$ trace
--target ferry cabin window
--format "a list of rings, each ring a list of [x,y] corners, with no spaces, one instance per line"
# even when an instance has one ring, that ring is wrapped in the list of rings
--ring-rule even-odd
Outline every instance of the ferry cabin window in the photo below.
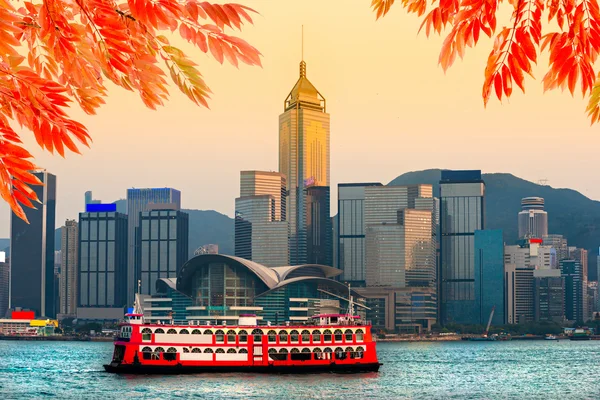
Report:
[[[142,336],[142,340],[145,341],[150,341],[151,339],[152,334],[150,333],[143,333]]]
[[[324,341],[329,342],[332,340],[332,332],[328,329],[324,331],[323,338]]]
[[[216,336],[216,342],[224,342],[224,332],[221,330],[217,330],[215,334]]]
[[[239,332],[239,342],[242,343],[247,343],[247,332],[244,330],[243,330]]]
[[[349,329],[345,331],[345,340],[348,341],[352,341],[352,331]]]
[[[152,357],[152,349],[149,347],[144,347],[142,350],[142,358],[145,360],[150,360]]]
[[[336,329],[334,333],[334,338],[336,342],[342,341],[343,334],[341,330],[337,329]]]
[[[234,343],[236,339],[236,332],[232,330],[229,330],[227,333],[227,339],[228,343]]]
[[[277,334],[276,333],[274,330],[270,330],[268,333],[268,342],[271,343],[275,343],[276,341]]]
[[[303,330],[301,334],[302,336],[302,341],[305,342],[309,342],[310,340],[310,332],[307,330]]]
[[[358,329],[356,332],[356,340],[359,341],[363,341],[363,337],[364,333],[363,332],[361,329]]]
[[[287,343],[288,339],[288,335],[287,331],[283,330],[279,332],[279,337],[280,343]]]
[[[261,343],[262,341],[262,339],[263,331],[259,329],[256,329],[252,331],[252,332],[254,343]]]
[[[312,336],[313,334],[313,341],[315,342],[319,342],[321,339],[321,332],[318,330],[314,330]]]
[[[294,330],[292,330],[290,334],[291,341],[294,342],[298,342],[298,339],[299,335],[298,331]]]

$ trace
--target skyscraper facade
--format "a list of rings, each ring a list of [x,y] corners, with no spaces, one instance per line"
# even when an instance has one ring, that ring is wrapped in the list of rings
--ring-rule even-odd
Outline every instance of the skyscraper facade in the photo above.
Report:
[[[506,316],[508,324],[519,323],[525,323],[534,322],[535,316],[534,271],[538,270],[543,271],[549,271],[553,269],[553,261],[556,257],[556,250],[552,247],[543,245],[541,239],[535,239],[534,238],[521,240],[518,245],[505,246],[505,268],[507,313]]]
[[[473,319],[472,310],[476,308],[474,242],[475,230],[484,230],[484,206],[485,184],[481,176],[481,171],[442,171],[440,185],[440,267],[438,296],[440,296],[440,314],[441,322],[467,323]]]
[[[559,268],[559,264],[560,260],[567,259],[569,255],[568,244],[566,239],[562,235],[554,234],[549,234],[542,237],[544,247],[545,246],[553,247],[556,251],[556,258],[552,261],[554,261],[554,268]]]
[[[307,202],[305,189],[312,186],[330,186],[330,117],[326,110],[326,100],[306,77],[306,64],[303,60],[300,64],[300,77],[284,101],[284,111],[279,117],[279,171],[287,177],[287,220],[289,224],[289,240],[290,262],[293,265],[305,264],[307,260],[307,237],[306,214]]]
[[[24,208],[29,224],[11,213],[11,238],[10,247],[11,267],[10,308],[19,307],[32,310],[38,316],[55,317],[55,309],[54,240],[56,197],[56,176],[44,171],[33,173],[44,184],[31,186],[41,203],[36,205],[36,209]]]
[[[181,209],[181,192],[172,188],[133,188],[127,190],[128,239],[128,247],[127,282],[127,303],[132,305],[137,288],[137,283],[135,279],[135,258],[138,253],[136,237],[136,230],[139,226],[140,213],[146,211],[149,204],[155,204],[174,203],[176,211]]]
[[[475,295],[475,302],[474,315],[471,322],[482,325],[486,325],[491,311],[495,309],[492,321],[492,325],[501,325],[505,324],[505,295],[504,272],[504,249],[503,234],[502,230],[476,230],[474,235],[475,269],[474,279]]]
[[[75,315],[77,307],[78,281],[78,261],[79,257],[78,248],[79,242],[78,223],[74,220],[66,220],[65,225],[61,227],[61,247],[59,289],[59,313],[64,314]]]
[[[306,216],[307,238],[307,263],[333,266],[333,237],[332,222],[330,216],[330,188],[327,186],[311,186],[306,189]]]
[[[116,204],[100,204],[97,206],[106,206],[103,211],[94,211],[102,208],[92,208],[88,205],[87,212],[79,214],[79,269],[78,292],[78,318],[87,319],[102,319],[109,309],[122,309],[127,303],[127,228],[128,224],[127,215],[116,213]]]
[[[542,238],[548,234],[548,216],[544,208],[544,199],[540,197],[526,197],[521,200],[522,211],[519,212],[518,217],[518,222],[519,238]]]
[[[259,171],[253,170],[251,171],[241,171],[240,176],[240,197],[244,197],[262,195],[272,195],[274,203],[272,209],[274,213],[273,218],[274,221],[286,221],[286,205],[287,189],[286,176],[282,173],[266,171]]]
[[[424,210],[404,209],[397,212],[397,223],[369,224],[366,230],[366,286],[417,287],[435,287],[435,244],[432,232],[432,211]]]
[[[364,218],[365,204],[365,188],[372,186],[382,187],[382,183],[343,183],[338,185],[338,213],[336,234],[337,252],[337,268],[342,270],[341,280],[351,283],[352,286],[364,286],[366,281],[365,256],[365,222]]]
[[[565,318],[570,321],[583,322],[587,322],[584,320],[585,314],[585,298],[584,273],[582,264],[576,260],[562,260],[560,263],[562,274],[564,281],[564,294]]]
[[[271,267],[289,265],[289,253],[288,226],[286,206],[286,178],[282,173],[259,171],[242,171],[240,177],[240,197],[235,199],[235,255]]]
[[[235,203],[235,255],[239,257],[254,261],[263,265],[272,267],[289,265],[288,241],[288,228],[287,221],[277,221],[272,219],[274,201],[271,195],[259,195],[236,198]]]
[[[543,321],[552,321],[560,323],[564,322],[564,279],[561,275],[561,269],[552,269],[548,270],[533,270],[534,286],[534,319],[536,322]]]
[[[136,259],[136,281],[141,280],[140,293],[152,295],[156,293],[155,283],[159,278],[176,278],[181,268],[188,259],[189,215],[183,211],[163,209],[152,210],[150,205],[150,210],[142,212],[137,236],[139,253]]]

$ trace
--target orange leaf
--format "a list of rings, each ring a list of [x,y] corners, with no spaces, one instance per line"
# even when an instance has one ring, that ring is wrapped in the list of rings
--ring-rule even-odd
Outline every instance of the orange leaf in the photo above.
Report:
[[[502,79],[499,73],[497,73],[494,78],[494,86],[495,92],[497,96],[500,101],[502,100],[502,89],[503,91]]]
[[[218,40],[213,37],[214,36],[209,36],[208,39],[208,43],[210,51],[213,56],[219,63],[223,64],[224,58],[222,43]]]

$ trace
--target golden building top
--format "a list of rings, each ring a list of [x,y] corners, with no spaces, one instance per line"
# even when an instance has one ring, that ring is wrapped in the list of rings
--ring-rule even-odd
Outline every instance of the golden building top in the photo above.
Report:
[[[291,108],[297,107],[314,109],[326,112],[326,100],[309,80],[306,76],[306,63],[303,61],[300,62],[300,75],[298,80],[293,88],[286,98],[284,104],[284,108],[286,111]]]

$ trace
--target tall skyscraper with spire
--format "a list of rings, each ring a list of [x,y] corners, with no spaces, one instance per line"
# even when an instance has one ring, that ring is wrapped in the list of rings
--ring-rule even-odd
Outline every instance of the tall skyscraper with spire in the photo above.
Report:
[[[306,75],[306,64],[302,57],[300,64],[299,79],[284,101],[284,111],[279,117],[279,171],[287,176],[287,213],[289,226],[290,264],[295,265],[306,263],[308,259],[307,250],[307,198],[306,189],[315,186],[330,187],[330,116],[326,111],[326,100],[309,80]]]

